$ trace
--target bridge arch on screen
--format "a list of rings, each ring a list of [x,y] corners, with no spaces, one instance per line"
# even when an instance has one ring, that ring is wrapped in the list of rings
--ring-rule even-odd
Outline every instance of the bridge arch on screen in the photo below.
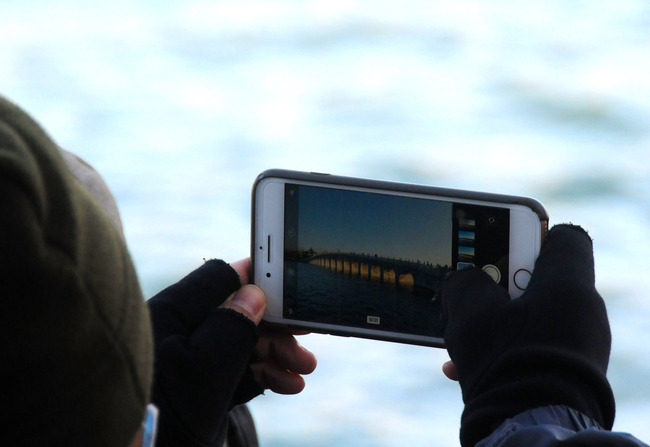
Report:
[[[345,253],[330,253],[315,255],[306,260],[312,265],[348,275],[377,281],[381,283],[389,283],[399,287],[415,287],[436,290],[450,269],[449,267],[435,265],[419,262],[365,254]]]

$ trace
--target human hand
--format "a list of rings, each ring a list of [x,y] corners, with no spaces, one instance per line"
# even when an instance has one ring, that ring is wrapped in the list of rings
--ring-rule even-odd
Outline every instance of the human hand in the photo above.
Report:
[[[306,384],[301,374],[310,374],[316,368],[317,362],[315,355],[302,347],[294,337],[305,333],[295,331],[291,332],[267,327],[259,327],[260,337],[254,351],[253,359],[250,364],[256,383],[263,389],[269,389],[280,394],[295,394],[301,392]],[[250,258],[231,263],[231,267],[237,272],[242,284],[247,284],[249,280]],[[259,315],[259,319],[253,321],[258,325],[263,315]],[[223,305],[228,307],[228,301]],[[256,286],[245,286],[241,288],[252,287]]]
[[[443,310],[448,321],[444,340],[453,363],[444,367],[447,375],[453,378],[454,370],[461,387],[465,408],[461,423],[461,445],[473,445],[491,432],[506,419],[529,409],[549,405],[567,405],[598,421],[604,427],[611,428],[614,414],[614,397],[605,376],[609,358],[611,336],[604,303],[594,286],[594,265],[591,239],[581,228],[562,224],[551,230],[540,254],[526,292],[519,299],[511,300],[506,292],[479,269],[469,269],[457,272],[444,284],[442,292]]]
[[[158,445],[211,445],[219,440],[228,411],[237,404],[244,403],[262,392],[266,386],[290,392],[299,392],[303,385],[296,385],[298,371],[291,372],[293,367],[300,371],[308,369],[299,361],[297,366],[286,362],[286,350],[293,354],[298,350],[286,341],[268,345],[266,352],[255,347],[266,338],[260,337],[256,324],[260,323],[266,304],[266,298],[260,289],[252,285],[241,286],[238,272],[222,261],[211,260],[177,283],[167,288],[148,301],[153,329],[155,348],[155,370],[153,400],[160,410]],[[291,369],[274,375],[278,364]],[[242,271],[243,281],[248,281],[248,271]],[[304,353],[297,358],[310,357]]]

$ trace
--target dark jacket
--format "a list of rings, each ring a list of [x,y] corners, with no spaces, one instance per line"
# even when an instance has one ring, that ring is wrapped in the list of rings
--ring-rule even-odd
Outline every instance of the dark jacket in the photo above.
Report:
[[[647,445],[629,434],[612,432],[601,428],[596,421],[575,410],[565,406],[547,406],[527,411],[507,420],[489,436],[478,443],[475,447],[587,447],[638,447]]]

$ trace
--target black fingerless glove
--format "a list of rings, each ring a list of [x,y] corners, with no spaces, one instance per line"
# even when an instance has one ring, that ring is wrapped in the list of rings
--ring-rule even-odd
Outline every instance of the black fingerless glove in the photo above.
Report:
[[[567,405],[594,419],[604,428],[611,429],[615,410],[613,395],[606,376],[611,344],[611,335],[604,302],[595,288],[593,252],[591,239],[581,228],[562,224],[550,231],[537,262],[527,289],[521,298],[510,300],[506,291],[479,269],[467,269],[455,273],[443,287],[442,295],[444,312],[448,322],[445,334],[445,343],[456,368],[465,406],[461,422],[461,444],[465,447],[473,446],[507,419],[529,409],[550,405]]]
[[[213,446],[222,443],[226,427],[227,413],[234,406],[249,400],[262,392],[254,380],[248,363],[258,338],[257,328],[254,323],[236,311],[218,308],[230,295],[240,288],[240,281],[236,272],[225,262],[209,261],[177,283],[162,291],[148,301],[153,327],[155,347],[155,368],[153,400],[160,410],[157,447],[184,446]]]

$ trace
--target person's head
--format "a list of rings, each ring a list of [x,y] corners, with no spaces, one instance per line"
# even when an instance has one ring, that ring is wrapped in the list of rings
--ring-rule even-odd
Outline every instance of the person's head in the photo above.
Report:
[[[0,435],[2,445],[84,445],[125,447],[130,445],[140,428],[150,395],[153,361],[151,331],[147,310],[120,228],[97,200],[97,193],[83,184],[71,172],[58,148],[38,125],[15,106],[0,97],[0,306],[0,380],[5,388],[0,406],[0,416],[4,427]]]

